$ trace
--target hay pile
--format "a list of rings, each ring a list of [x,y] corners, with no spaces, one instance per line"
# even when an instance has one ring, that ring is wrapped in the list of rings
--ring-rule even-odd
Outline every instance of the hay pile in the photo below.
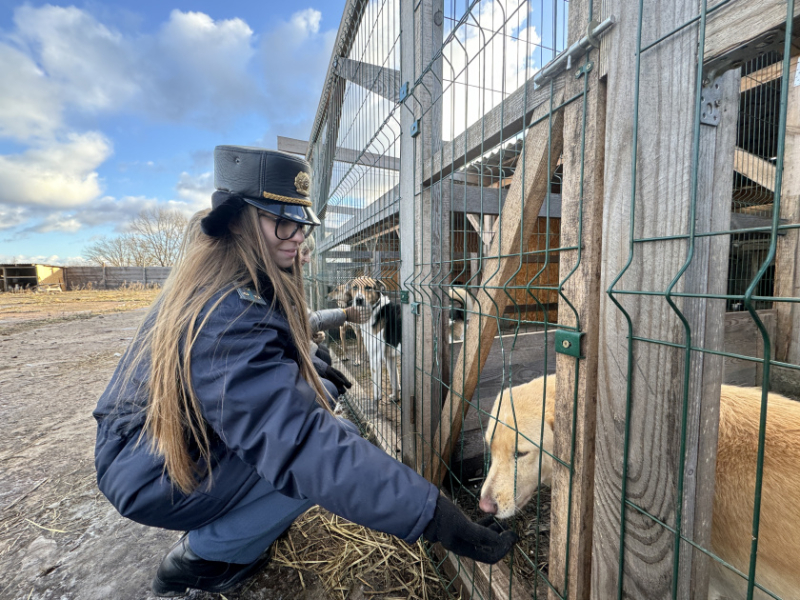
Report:
[[[302,572],[309,571],[320,577],[331,599],[342,600],[358,597],[380,600],[444,600],[454,598],[444,588],[420,541],[413,545],[409,545],[390,535],[374,531],[349,522],[319,507],[313,507],[298,519],[283,538],[276,545],[272,563],[293,568],[298,571],[304,587]]]

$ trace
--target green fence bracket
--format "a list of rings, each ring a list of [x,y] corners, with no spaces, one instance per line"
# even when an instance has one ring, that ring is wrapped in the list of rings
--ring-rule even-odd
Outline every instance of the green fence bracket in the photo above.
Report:
[[[410,130],[410,134],[412,138],[416,137],[420,134],[421,130],[421,119],[416,119],[412,125]]]
[[[399,90],[399,96],[398,101],[402,103],[408,96],[409,92],[409,82],[404,82],[406,83],[403,83]]]
[[[411,310],[412,314],[417,315],[421,314],[420,313],[420,307],[421,303],[419,302],[412,302],[411,305]]]
[[[580,351],[580,341],[585,332],[572,331],[558,329],[555,333],[555,352],[564,354],[578,358],[582,358]]]
[[[400,293],[400,300],[401,304],[409,304],[410,300],[409,290],[401,290]]]

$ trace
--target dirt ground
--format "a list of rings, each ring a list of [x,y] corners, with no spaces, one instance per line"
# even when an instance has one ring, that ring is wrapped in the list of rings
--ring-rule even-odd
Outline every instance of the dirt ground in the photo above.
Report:
[[[144,527],[121,518],[96,488],[93,455],[95,425],[91,412],[155,293],[151,290],[128,290],[124,292],[70,292],[48,295],[0,294],[0,599],[24,600],[57,599],[72,600],[151,599],[150,582],[160,560],[180,533]],[[271,566],[235,594],[226,595],[231,600],[322,600],[326,598],[319,579],[304,572],[302,585],[297,570]],[[188,597],[197,600],[225,597],[217,594],[194,593]]]

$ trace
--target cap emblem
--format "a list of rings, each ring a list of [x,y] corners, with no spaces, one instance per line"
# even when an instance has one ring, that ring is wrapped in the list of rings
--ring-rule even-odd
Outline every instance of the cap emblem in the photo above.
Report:
[[[310,181],[310,177],[305,171],[301,171],[296,177],[294,182],[296,189],[298,193],[304,196],[309,196]]]

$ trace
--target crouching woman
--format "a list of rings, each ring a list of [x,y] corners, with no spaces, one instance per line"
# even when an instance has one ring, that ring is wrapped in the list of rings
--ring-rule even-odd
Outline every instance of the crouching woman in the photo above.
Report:
[[[167,552],[155,574],[152,587],[158,596],[180,596],[192,589],[221,593],[236,586],[269,562],[271,544],[310,506],[317,504],[349,520],[412,542],[421,536],[459,554],[490,563],[500,560],[517,540],[513,533],[472,523],[430,483],[359,436],[354,429],[331,413],[323,385],[309,357],[309,327],[302,287],[299,245],[319,222],[308,199],[310,166],[303,160],[280,152],[221,145],[215,149],[215,187],[211,209],[184,247],[182,256],[128,349],[94,412],[98,424],[95,458],[99,488],[122,515],[145,525],[189,532]]]

